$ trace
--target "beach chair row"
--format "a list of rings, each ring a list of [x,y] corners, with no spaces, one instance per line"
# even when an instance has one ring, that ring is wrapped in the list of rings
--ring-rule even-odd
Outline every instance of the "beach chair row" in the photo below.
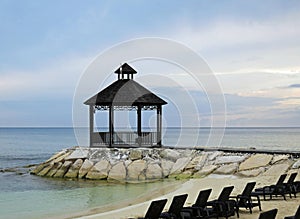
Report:
[[[252,209],[257,206],[261,212],[261,203],[260,196],[263,196],[264,200],[268,200],[265,198],[269,195],[271,200],[273,196],[281,195],[286,201],[285,195],[289,194],[291,199],[293,194],[296,198],[296,194],[300,191],[300,182],[296,182],[295,179],[298,173],[292,173],[286,183],[284,183],[287,173],[280,176],[276,184],[262,187],[254,190],[256,182],[248,182],[242,193],[236,196],[230,196],[235,186],[230,186],[224,187],[216,200],[208,201],[210,195],[213,189],[208,189],[200,191],[194,205],[187,207],[183,207],[188,195],[186,194],[175,196],[173,199],[168,212],[162,212],[168,199],[153,201],[150,205],[144,219],[150,219],[168,218],[173,219],[193,219],[195,218],[200,219],[225,217],[226,219],[236,214],[239,218],[239,209],[244,208],[249,209],[249,212],[252,213]],[[273,209],[271,210],[260,214],[259,219],[271,219],[277,215],[277,209]],[[286,217],[285,219],[300,219],[300,205],[297,213],[293,216]]]
[[[300,192],[300,181],[295,181],[295,180],[297,176],[297,172],[294,173],[292,173],[286,183],[284,182],[287,177],[287,174],[282,174],[279,178],[276,184],[265,186],[261,188],[257,188],[254,192],[251,193],[254,195],[263,196],[264,201],[265,199],[266,201],[268,196],[271,200],[275,195],[275,197],[280,196],[282,196],[285,201],[286,199],[286,195],[289,195],[291,199],[293,194],[296,198],[296,194]]]

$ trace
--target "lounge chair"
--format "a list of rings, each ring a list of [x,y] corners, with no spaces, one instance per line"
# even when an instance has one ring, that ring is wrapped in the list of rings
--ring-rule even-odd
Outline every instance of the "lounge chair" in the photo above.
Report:
[[[183,208],[182,211],[183,218],[210,218],[217,217],[217,214],[212,213],[212,212],[207,209],[206,208],[208,199],[212,191],[212,189],[209,189],[205,190],[201,190],[199,193],[195,202],[192,206]]]
[[[234,188],[234,186],[230,186],[228,187],[224,187],[218,198],[218,199],[211,201],[207,202],[207,206],[206,209],[212,214],[216,214],[218,218],[219,217],[225,217],[226,219],[231,216],[234,216],[236,211],[237,215],[238,218],[239,216],[239,209],[237,208],[237,204],[235,200],[229,200],[230,195]]]
[[[278,209],[274,209],[264,212],[260,213],[259,218],[260,219],[275,219],[276,215],[277,215]]]
[[[175,219],[180,219],[181,217],[180,213],[188,196],[187,194],[183,194],[183,195],[174,196],[174,197],[170,206],[168,212],[163,212],[160,216],[160,218]]]
[[[145,215],[145,217],[139,218],[137,219],[158,219],[164,208],[167,202],[167,199],[161,199],[163,200],[152,201]]]
[[[283,219],[300,219],[300,205],[299,205],[297,210],[294,216],[288,216]]]
[[[253,195],[262,195],[264,199],[265,200],[266,200],[266,196],[269,195],[271,200],[273,195],[275,196],[279,195],[283,196],[284,200],[286,200],[284,186],[284,181],[287,175],[288,174],[282,174],[279,178],[276,184],[274,185],[266,186],[262,188],[255,189],[255,191],[250,194]]]
[[[229,198],[234,198],[236,199],[237,207],[240,208],[242,207],[250,210],[251,215],[252,213],[252,208],[255,207],[259,207],[260,212],[261,210],[261,206],[260,199],[258,195],[253,195],[251,194],[256,184],[256,182],[249,182],[245,187],[242,193],[236,196],[232,196]],[[256,200],[253,200],[252,197],[256,197]]]
[[[291,174],[287,182],[283,184],[284,188],[284,190],[285,194],[289,194],[290,196],[290,198],[292,198],[292,194],[294,194],[295,199],[296,197],[296,193],[297,193],[296,189],[296,185],[295,180],[297,176],[297,172],[295,172]]]

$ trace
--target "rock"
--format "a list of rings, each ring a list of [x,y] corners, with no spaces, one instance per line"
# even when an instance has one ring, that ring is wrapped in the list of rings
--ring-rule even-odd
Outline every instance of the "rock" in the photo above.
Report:
[[[289,159],[289,155],[274,155],[274,156],[271,163],[272,164],[279,163],[277,162],[288,160]]]
[[[143,160],[137,160],[135,161],[134,161],[129,165],[127,169],[128,171],[127,175],[127,179],[130,181],[134,181],[138,180],[140,175],[145,171],[146,166],[146,162]]]
[[[203,154],[202,154],[193,158],[189,164],[184,168],[188,170],[190,169],[195,170],[199,170],[204,166],[207,159],[208,155],[207,153]]]
[[[50,162],[49,164],[48,162],[48,165],[44,167],[41,171],[36,174],[39,176],[46,176],[47,173],[53,168],[54,164],[54,162]]]
[[[69,169],[67,173],[66,173],[64,177],[71,178],[77,178],[79,171],[79,170],[81,167],[83,163],[83,160],[81,159],[77,159],[72,165]]]
[[[300,168],[300,159],[294,163],[292,167],[292,169],[296,169]]]
[[[214,151],[216,152],[211,152],[208,158],[209,161],[215,160],[218,156],[221,156],[225,153],[221,151]]]
[[[239,163],[245,160],[246,158],[246,156],[219,156],[221,157],[217,157],[215,161],[215,164],[224,164],[235,163]]]
[[[46,167],[49,166],[50,163],[43,163],[39,165],[31,171],[31,174],[36,174],[36,175]]]
[[[161,162],[161,165],[164,178],[165,177],[169,176],[171,170],[174,164],[174,162],[171,162],[173,161],[163,159]]]
[[[265,168],[264,167],[260,167],[260,168],[253,169],[251,170],[247,170],[238,172],[238,175],[245,177],[255,177],[259,175],[265,171]]]
[[[126,169],[123,163],[124,162],[120,162],[118,163],[112,167],[110,171],[109,170],[108,180],[111,180],[116,181],[114,180],[121,181],[125,181],[126,177]]]
[[[53,177],[57,171],[59,169],[60,169],[63,163],[61,162],[57,163],[54,163],[53,167],[51,169],[47,174],[46,176]]]
[[[214,173],[219,174],[232,174],[236,172],[238,168],[238,164],[236,163],[230,163],[232,164],[223,165],[214,171]]]
[[[62,178],[68,170],[69,168],[73,163],[72,161],[65,161],[61,167],[57,171],[53,176],[53,177]]]
[[[129,157],[132,161],[142,159],[142,151],[138,149],[132,149],[131,151],[130,149]]]
[[[90,170],[93,166],[93,162],[89,161],[91,160],[86,159],[83,163],[80,169],[79,170],[78,174],[78,178],[82,178],[86,176],[86,175]]]
[[[46,161],[44,162],[47,163],[51,161],[52,161],[57,158],[64,155],[65,153],[66,155],[66,150],[62,150],[64,151],[61,151],[55,154],[50,158]]]
[[[240,164],[239,168],[239,172],[240,171],[248,170],[256,168],[263,167],[267,166],[271,161],[273,157],[272,155],[264,154],[257,154],[253,155]]]
[[[162,150],[160,153],[161,158],[168,160],[170,160],[176,162],[176,160],[180,157],[180,153],[178,151],[170,149],[164,149],[166,150]]]
[[[161,167],[157,164],[153,163],[155,164],[149,164],[146,170],[146,179],[149,180],[158,179],[162,179],[163,176]]]
[[[196,177],[203,177],[210,174],[216,169],[219,167],[216,165],[205,165],[202,169],[195,173],[194,174],[193,176]]]
[[[87,174],[86,177],[88,179],[94,179],[94,180],[98,179],[98,180],[102,179],[106,179],[108,177],[108,173],[110,168],[110,164],[107,160],[103,159],[104,160],[101,160],[94,165]]]
[[[70,155],[65,158],[65,160],[71,160],[84,159],[88,158],[89,150],[90,149],[80,147],[78,148],[76,148]]]
[[[68,157],[72,152],[73,151],[68,151],[68,152],[60,156],[53,160],[54,163],[63,162],[67,156]]]
[[[190,161],[192,159],[188,157],[183,157],[185,158],[179,158],[175,163],[172,168],[170,172],[170,175],[174,174],[178,174],[182,172],[183,172],[184,169]]]
[[[285,163],[283,164],[278,164],[271,166],[268,170],[267,169],[263,175],[270,176],[276,176],[286,173],[290,166],[289,164]]]

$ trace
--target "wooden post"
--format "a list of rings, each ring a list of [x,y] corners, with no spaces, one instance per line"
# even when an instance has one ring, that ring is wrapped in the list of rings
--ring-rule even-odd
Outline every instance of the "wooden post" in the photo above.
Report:
[[[157,144],[158,146],[162,146],[162,109],[161,105],[159,106],[157,106]]]
[[[89,128],[90,140],[89,144],[90,142],[90,147],[94,146],[93,145],[93,140],[94,124],[94,106],[90,105],[89,106]]]
[[[109,146],[112,147],[114,143],[113,139],[114,131],[114,107],[112,106],[110,106],[109,111],[109,137],[110,135],[109,140]]]
[[[142,141],[142,129],[141,125],[142,127],[141,116],[141,106],[138,106],[137,113],[137,127],[138,139],[138,143],[139,147],[141,147]]]

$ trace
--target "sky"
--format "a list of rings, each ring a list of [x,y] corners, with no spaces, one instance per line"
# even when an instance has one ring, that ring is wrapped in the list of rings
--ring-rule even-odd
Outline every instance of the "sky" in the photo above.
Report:
[[[220,84],[226,105],[226,126],[235,127],[270,127],[300,126],[300,13],[300,2],[296,0],[287,1],[283,0],[261,1],[257,0],[245,1],[224,0],[216,1],[193,0],[187,1],[139,1],[135,0],[123,1],[106,1],[52,0],[36,1],[0,0],[0,127],[44,126],[63,127],[72,126],[72,104],[76,88],[85,70],[98,55],[117,44],[138,38],[153,37],[173,40],[186,46],[201,56],[209,66]],[[164,109],[165,121],[170,126],[179,126],[183,124],[177,119],[179,113],[187,121],[186,125],[211,126],[211,116],[218,120],[218,112],[211,114],[210,102],[203,89],[191,86],[182,87],[166,85],[158,81],[147,87],[171,101],[171,105]],[[173,71],[174,75],[169,77],[179,78],[185,73],[177,67],[166,64],[160,64],[155,61],[151,63],[140,61],[132,66],[145,73],[155,71],[148,66],[156,63],[160,70]],[[180,111],[181,106],[187,106],[192,102],[195,106],[192,111]],[[85,110],[83,117],[88,119],[88,106],[82,105]],[[184,95],[188,94],[193,101],[186,103]]]

